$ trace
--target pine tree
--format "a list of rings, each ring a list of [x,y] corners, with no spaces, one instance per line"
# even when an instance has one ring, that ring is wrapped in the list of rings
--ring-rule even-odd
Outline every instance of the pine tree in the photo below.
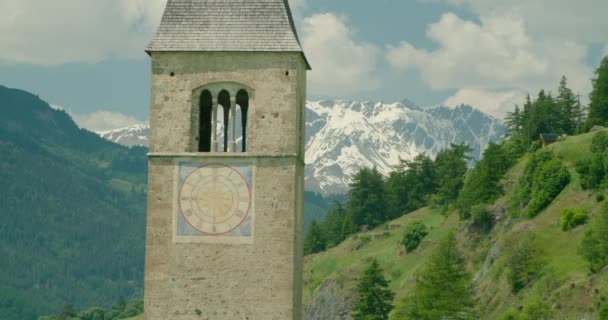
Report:
[[[574,133],[577,135],[581,133],[585,118],[586,110],[586,109],[581,103],[580,98],[580,94],[578,94],[576,98],[577,100],[575,106],[574,104],[574,109],[575,129]]]
[[[342,242],[346,237],[344,227],[345,211],[341,202],[337,201],[334,201],[331,208],[328,212],[322,225],[323,229],[323,233],[325,234],[327,242],[327,249],[335,246]]]
[[[387,182],[387,188],[388,200],[391,207],[398,205],[399,211],[399,215],[418,209],[428,204],[429,197],[436,191],[437,186],[435,169],[433,160],[424,153],[417,155],[412,161],[404,160],[400,160],[400,163],[395,168],[396,175],[391,174],[390,179],[394,177],[397,181],[390,181],[390,188]]]
[[[544,133],[559,133],[563,132],[562,127],[562,118],[559,105],[549,92],[548,95],[544,90],[540,90],[537,99],[528,106],[526,106],[529,102],[527,100],[525,107],[527,108],[525,121],[527,134],[528,145],[532,142],[539,139],[539,134]]]
[[[562,76],[559,86],[558,91],[558,95],[556,99],[559,109],[559,125],[563,133],[571,134],[575,133],[576,128],[577,116],[576,110],[577,104],[577,98],[573,92],[567,86],[567,80],[565,76]]]
[[[530,94],[527,94],[526,96],[526,100],[524,104],[523,113],[524,118],[526,118],[528,115],[529,117],[530,110],[532,106]]]
[[[386,221],[387,214],[387,210],[384,192],[384,183],[382,175],[375,167],[371,169],[367,168],[362,168],[353,178],[348,195],[347,214],[347,218],[351,220],[353,230],[350,232],[357,232],[363,226],[374,227]]]
[[[531,122],[532,104],[531,99],[529,94],[527,94],[526,99],[523,110],[522,117],[522,136],[526,138],[524,142],[526,146],[530,146],[531,142],[532,144],[533,139],[531,139]]]
[[[540,107],[541,113],[541,117],[545,120],[546,130],[543,132],[550,133],[563,133],[562,124],[563,122],[560,108],[556,101],[551,92],[549,92],[546,97],[542,102],[542,107]],[[539,131],[538,134],[543,133]]]
[[[484,150],[482,159],[476,165],[472,170],[468,173],[462,189],[459,194],[458,203],[458,208],[462,219],[469,219],[471,207],[478,204],[490,203],[502,194],[502,189],[500,182],[504,175],[514,162],[513,155],[507,154],[506,141],[501,144],[497,144],[490,142],[487,148]]]
[[[359,298],[353,309],[353,319],[358,320],[387,320],[390,312],[393,308],[392,302],[395,294],[388,288],[389,283],[384,277],[381,269],[376,259],[373,259],[368,267],[364,271],[364,273],[357,287]]]
[[[608,55],[602,59],[599,67],[595,72],[596,78],[592,80],[593,88],[590,94],[590,99],[588,119],[588,126],[590,127],[596,125],[608,125]]]
[[[522,126],[524,113],[520,110],[519,105],[516,105],[513,112],[508,112],[505,120],[505,124],[507,128],[507,134],[512,137],[517,137],[521,135]]]
[[[434,197],[434,202],[440,205],[449,205],[456,200],[461,189],[464,183],[464,177],[468,169],[467,162],[471,159],[467,154],[473,150],[470,146],[462,144],[451,144],[450,148],[442,150],[438,153],[434,163],[434,168],[437,180],[437,186],[436,193]]]
[[[436,174],[433,161],[430,157],[423,153],[415,157],[413,161],[405,161],[405,165],[407,168],[406,173],[408,177],[408,183],[410,187],[415,186],[416,189],[414,193],[419,199],[417,200],[423,200],[423,198],[435,192],[437,186],[436,183]],[[415,181],[415,184],[411,183]]]
[[[407,213],[410,208],[408,204],[408,196],[407,196],[409,189],[406,183],[406,173],[398,170],[393,170],[389,175],[385,182],[385,191],[387,204],[387,208],[389,219],[395,219]]]
[[[441,241],[436,250],[431,256],[424,268],[418,276],[412,294],[405,299],[403,308],[399,312],[398,319],[417,320],[460,319],[476,319],[473,308],[475,304],[471,284],[471,275],[467,272],[465,259],[458,249],[455,235],[452,231],[445,239]]]
[[[321,228],[319,224],[313,219],[305,236],[304,241],[304,254],[308,254],[317,253],[325,250],[326,246],[326,241]]]

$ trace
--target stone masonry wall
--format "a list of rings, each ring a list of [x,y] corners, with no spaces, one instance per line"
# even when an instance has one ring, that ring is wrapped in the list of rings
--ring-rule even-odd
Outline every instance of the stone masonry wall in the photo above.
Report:
[[[152,95],[150,121],[151,125],[145,284],[145,320],[230,320],[234,319],[265,320],[301,320],[301,296],[303,160],[303,127],[297,123],[303,121],[302,112],[305,90],[301,89],[305,82],[305,66],[299,53],[152,53]],[[220,162],[234,160],[252,160],[255,166],[253,183],[255,208],[254,235],[250,243],[232,243],[228,240],[222,243],[182,242],[175,241],[173,220],[176,210],[174,203],[176,181],[175,164],[178,158],[183,159]],[[254,91],[250,98],[250,141],[247,153],[192,153],[192,92],[201,86],[211,83],[224,81],[244,84]]]

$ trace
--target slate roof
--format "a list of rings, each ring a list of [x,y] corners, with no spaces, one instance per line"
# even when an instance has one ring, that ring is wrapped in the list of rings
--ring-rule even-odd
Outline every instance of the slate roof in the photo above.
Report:
[[[162,20],[153,39],[146,49],[147,52],[165,51],[234,52],[299,52],[303,52],[295,28],[287,0],[168,0]]]

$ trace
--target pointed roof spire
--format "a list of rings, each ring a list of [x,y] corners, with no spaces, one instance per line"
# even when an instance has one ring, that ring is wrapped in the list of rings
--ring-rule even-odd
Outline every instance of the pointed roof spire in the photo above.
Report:
[[[147,52],[249,52],[300,52],[304,54],[297,35],[289,6],[287,0],[168,0],[160,25],[153,39],[146,49]]]

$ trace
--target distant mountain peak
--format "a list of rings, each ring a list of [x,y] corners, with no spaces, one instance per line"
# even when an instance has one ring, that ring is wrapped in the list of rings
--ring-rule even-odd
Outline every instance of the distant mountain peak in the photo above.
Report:
[[[423,109],[408,101],[388,103],[369,101],[362,102],[346,100],[326,101],[308,101],[306,159],[307,166],[305,179],[307,189],[319,192],[323,194],[345,193],[353,175],[363,166],[375,166],[381,173],[388,174],[400,159],[409,160],[423,152],[433,156],[452,143],[465,143],[473,147],[473,157],[479,159],[482,152],[490,142],[498,140],[504,134],[504,126],[501,121],[489,116],[470,106],[461,106],[454,108],[439,106]]]
[[[136,131],[145,130],[149,129],[149,124],[145,123],[137,123],[139,124],[135,124],[128,126],[120,128],[96,132],[100,135],[103,135],[108,133],[124,131]]]
[[[97,132],[100,136],[106,139],[123,145],[130,146],[148,146],[149,142],[149,124],[144,123],[140,124],[135,124],[131,126],[101,132]]]

